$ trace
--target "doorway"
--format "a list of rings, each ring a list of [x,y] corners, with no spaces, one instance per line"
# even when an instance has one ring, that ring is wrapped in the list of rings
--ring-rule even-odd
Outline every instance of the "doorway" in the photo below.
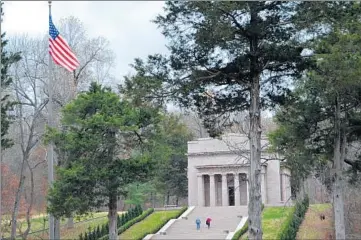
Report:
[[[229,205],[230,206],[235,206],[235,197],[234,190],[234,186],[232,186],[228,187]]]

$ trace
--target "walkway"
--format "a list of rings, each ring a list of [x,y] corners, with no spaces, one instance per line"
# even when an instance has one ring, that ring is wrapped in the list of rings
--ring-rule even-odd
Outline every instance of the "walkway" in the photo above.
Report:
[[[219,239],[225,239],[228,234],[228,230],[230,232],[234,231],[241,220],[241,216],[246,216],[248,215],[246,206],[229,206],[225,207],[197,207],[188,215],[187,219],[180,219],[174,222],[166,231],[166,235],[160,235],[156,234],[150,239]],[[198,217],[202,220],[201,229],[197,231],[195,222]],[[205,223],[206,217],[210,217],[212,220],[210,229],[208,229]]]

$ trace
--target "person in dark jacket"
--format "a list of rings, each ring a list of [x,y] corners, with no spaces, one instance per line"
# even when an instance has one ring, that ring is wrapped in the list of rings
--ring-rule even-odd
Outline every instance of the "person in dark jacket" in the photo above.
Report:
[[[208,217],[206,220],[206,224],[209,230],[210,227],[210,224],[212,220],[212,219]]]

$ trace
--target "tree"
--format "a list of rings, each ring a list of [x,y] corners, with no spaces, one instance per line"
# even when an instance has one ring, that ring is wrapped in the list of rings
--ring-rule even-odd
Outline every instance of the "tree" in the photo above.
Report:
[[[275,102],[282,99],[290,79],[297,76],[308,66],[309,60],[301,56],[303,48],[297,41],[297,30],[292,22],[298,3],[288,2],[181,2],[166,2],[165,16],[158,16],[155,21],[169,40],[169,48],[171,52],[169,59],[158,55],[150,56],[147,62],[137,60],[135,69],[141,74],[163,83],[163,89],[162,96],[169,96],[185,107],[195,107],[203,119],[204,124],[213,137],[222,133],[222,122],[227,121],[230,115],[239,112],[248,111],[250,122],[249,130],[250,154],[249,189],[249,239],[262,239],[261,218],[260,160],[261,150],[260,142],[261,132],[261,109],[272,107]]]
[[[342,29],[336,29],[327,36],[317,41],[314,48],[317,61],[317,69],[309,72],[307,77],[299,81],[296,89],[278,113],[276,119],[281,127],[269,136],[275,150],[285,155],[288,159],[287,163],[293,168],[296,179],[306,177],[309,172],[320,166],[328,166],[328,161],[332,164],[330,174],[326,184],[332,189],[336,239],[346,239],[345,231],[343,190],[344,186],[343,161],[353,166],[354,161],[346,160],[346,154],[349,142],[360,141],[359,130],[361,126],[360,111],[361,81],[360,77],[361,50],[359,46],[361,39],[358,32],[361,28],[360,22],[349,25],[345,23]]]
[[[111,69],[114,65],[115,54],[109,48],[109,41],[103,37],[89,38],[89,37],[83,23],[78,18],[71,16],[66,18],[62,18],[59,22],[59,30],[68,42],[80,62],[80,66],[72,73],[70,73],[66,70],[62,68],[58,68],[54,77],[57,77],[56,82],[62,83],[56,94],[56,102],[59,108],[61,107],[76,97],[77,93],[87,88],[90,82],[102,80],[100,83],[108,83],[114,80],[110,72]],[[74,228],[74,222],[72,217],[70,217],[67,224],[68,228]]]
[[[11,118],[9,115],[9,111],[12,110],[13,106],[15,105],[15,101],[10,98],[10,94],[6,93],[8,94],[1,95],[1,130],[0,128],[1,134],[1,148],[4,149],[11,147],[14,143],[9,138],[5,137],[7,135],[10,124]],[[12,64],[17,63],[20,59],[20,53],[10,53],[5,50],[8,42],[7,40],[4,40],[5,36],[5,32],[1,37],[2,44],[1,45],[2,50],[1,55],[2,53],[1,68],[1,89],[7,89],[12,82],[12,78],[10,77],[9,70]],[[20,198],[19,201],[20,203]]]
[[[165,112],[162,120],[159,125],[159,133],[154,140],[157,144],[156,148],[157,155],[153,157],[158,159],[158,172],[155,179],[152,183],[158,191],[166,195],[166,203],[168,206],[170,196],[176,196],[177,205],[179,198],[187,196],[187,159],[186,155],[187,151],[187,142],[193,138],[191,133],[183,122],[187,122],[177,115]],[[146,75],[146,71],[142,67],[138,68],[139,64],[142,65],[142,61],[138,59],[133,66],[138,72],[134,75],[129,77],[125,77],[123,84],[119,85],[120,94],[125,98],[130,100],[135,106],[152,106],[161,109],[166,109],[167,100],[164,95],[163,83],[157,79]]]
[[[10,53],[7,51],[6,46],[8,42],[5,38],[5,32],[1,36],[2,59],[1,64],[2,62],[1,77],[1,85],[2,89],[6,89],[10,86],[12,82],[12,78],[9,72],[10,67],[21,59],[19,52]],[[12,108],[16,102],[11,99],[9,93],[1,95],[1,136],[2,136],[1,141],[1,145],[3,149],[9,148],[12,144],[12,141],[6,137],[10,125],[11,119],[9,112]]]
[[[189,131],[185,124],[181,123],[180,116],[173,114],[169,114],[163,119],[162,124],[163,134],[161,134],[159,140],[159,144],[166,146],[168,146],[169,150],[168,158],[161,162],[159,169],[159,173],[156,175],[159,182],[163,187],[163,191],[167,192],[167,199],[166,204],[169,205],[169,195],[176,196],[177,202],[179,198],[186,197],[188,193],[187,176],[187,142],[192,139],[192,135]]]
[[[19,39],[14,38],[8,49],[14,52],[22,52],[23,56],[22,59],[13,65],[10,70],[14,80],[11,86],[14,97],[17,103],[14,107],[14,144],[14,150],[20,153],[19,160],[20,170],[19,175],[20,181],[18,186],[14,203],[14,208],[12,214],[12,238],[16,238],[17,218],[21,196],[27,192],[31,193],[27,198],[29,202],[28,209],[26,216],[28,222],[26,230],[22,236],[26,239],[31,227],[30,214],[33,207],[35,195],[35,190],[34,170],[41,164],[45,163],[45,159],[46,153],[42,151],[41,140],[46,120],[44,112],[48,99],[44,97],[41,91],[43,84],[41,80],[41,71],[45,69],[40,62],[36,61],[38,54],[33,52],[37,47],[37,40],[27,38]],[[27,179],[29,179],[30,184],[28,192],[25,188]]]
[[[93,82],[88,91],[80,95],[63,109],[62,125],[64,130],[49,129],[47,139],[54,141],[59,157],[63,162],[57,171],[58,177],[49,193],[50,206],[48,210],[58,217],[63,216],[70,217],[72,213],[83,214],[104,204],[108,204],[109,234],[109,239],[117,239],[117,196],[126,194],[125,187],[130,183],[135,181],[144,182],[153,165],[146,150],[148,145],[145,138],[149,132],[153,132],[158,120],[158,111],[153,109],[132,106],[129,102],[122,100],[109,88],[105,88]],[[143,142],[145,147],[140,148],[139,142]]]
[[[146,195],[151,192],[154,191],[154,188],[151,182],[141,183],[135,183],[133,182],[128,185],[126,189],[126,198],[124,202],[127,204],[129,204],[131,206],[135,206],[139,205],[144,204]]]

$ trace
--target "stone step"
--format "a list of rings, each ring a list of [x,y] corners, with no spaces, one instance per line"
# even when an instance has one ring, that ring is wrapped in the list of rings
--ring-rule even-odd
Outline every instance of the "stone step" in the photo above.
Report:
[[[165,232],[165,235],[156,234],[150,239],[225,239],[229,232],[234,231],[240,222],[242,218],[241,216],[247,216],[247,207],[243,206],[230,206],[226,207],[195,207],[193,211],[185,218],[176,220]],[[195,222],[198,217],[201,221],[201,229],[197,231]],[[205,221],[209,216],[212,220],[210,229],[207,228]]]

